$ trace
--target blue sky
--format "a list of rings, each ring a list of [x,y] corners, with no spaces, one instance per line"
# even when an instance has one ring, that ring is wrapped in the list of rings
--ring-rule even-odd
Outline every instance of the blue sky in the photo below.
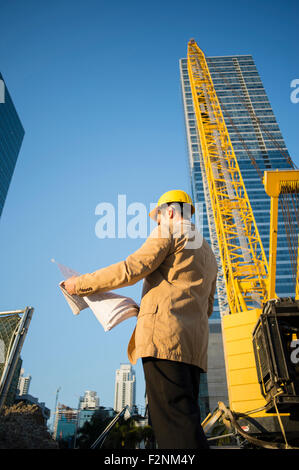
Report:
[[[186,55],[188,39],[194,38],[206,55],[252,54],[294,163],[299,164],[298,135],[299,104],[290,102],[291,80],[299,78],[298,61],[298,1],[189,1],[109,2],[89,0],[13,1],[0,0],[0,68],[25,129],[25,136],[0,222],[1,269],[0,274],[1,310],[19,309],[31,304],[36,309],[22,353],[24,371],[32,376],[31,392],[53,410],[57,386],[61,386],[59,402],[76,407],[80,396],[88,389],[97,391],[102,405],[113,406],[115,369],[123,362],[127,362],[126,348],[136,320],[131,319],[106,334],[90,311],[82,312],[77,318],[72,315],[57,287],[61,277],[55,265],[50,262],[51,257],[83,274],[124,259],[143,243],[143,239],[98,239],[95,233],[96,222],[95,207],[101,202],[117,203],[118,194],[126,194],[127,204],[139,201],[148,206],[169,189],[180,188],[190,192],[178,60]],[[144,405],[144,382],[140,361],[135,368],[137,376],[137,405]],[[142,282],[118,292],[140,300]]]

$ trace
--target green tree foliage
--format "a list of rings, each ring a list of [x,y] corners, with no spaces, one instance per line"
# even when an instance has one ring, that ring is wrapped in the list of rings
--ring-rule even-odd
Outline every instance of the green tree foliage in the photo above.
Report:
[[[139,446],[143,442],[144,448],[152,448],[153,446],[154,437],[152,429],[150,426],[136,426],[136,420],[132,418],[127,419],[121,418],[114,426],[106,437],[102,446],[103,449],[134,449]],[[78,432],[77,447],[84,449],[85,448],[90,448],[92,445],[110,422],[112,418],[104,418],[99,414],[95,413],[90,422],[86,422],[82,428]]]

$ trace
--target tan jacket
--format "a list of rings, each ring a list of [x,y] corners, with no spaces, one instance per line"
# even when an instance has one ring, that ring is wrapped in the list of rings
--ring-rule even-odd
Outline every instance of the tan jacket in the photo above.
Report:
[[[89,274],[82,275],[77,279],[76,290],[78,295],[83,296],[95,292],[102,292],[127,286],[132,285],[144,278],[141,302],[136,326],[128,346],[128,356],[131,363],[135,365],[138,358],[150,356],[189,363],[196,365],[207,371],[208,323],[208,317],[212,314],[216,284],[217,270],[217,265],[214,253],[203,237],[201,247],[185,247],[186,243],[191,241],[189,232],[181,229],[181,224],[175,223],[167,231],[160,225],[155,228],[142,246],[124,260]],[[195,225],[188,221],[184,228],[195,230]]]

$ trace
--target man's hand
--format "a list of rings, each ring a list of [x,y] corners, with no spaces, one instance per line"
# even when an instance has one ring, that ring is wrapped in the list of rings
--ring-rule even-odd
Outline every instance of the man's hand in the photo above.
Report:
[[[67,292],[71,295],[77,294],[76,293],[76,280],[78,276],[73,276],[71,277],[65,281],[64,280],[63,286]]]

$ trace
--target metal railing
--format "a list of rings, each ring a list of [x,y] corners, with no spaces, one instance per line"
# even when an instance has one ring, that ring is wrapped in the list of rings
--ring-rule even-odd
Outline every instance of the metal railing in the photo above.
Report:
[[[91,446],[90,449],[95,449],[100,445],[101,448],[108,434],[112,429],[117,422],[125,413],[128,408],[128,405],[126,405],[112,420],[107,426],[104,430],[96,440]]]

